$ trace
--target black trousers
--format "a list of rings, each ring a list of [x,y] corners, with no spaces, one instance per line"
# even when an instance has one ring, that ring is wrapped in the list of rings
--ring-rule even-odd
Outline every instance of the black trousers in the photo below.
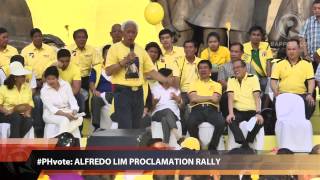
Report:
[[[42,101],[40,97],[40,91],[38,91],[33,95],[34,107],[32,110],[33,125],[35,132],[36,137],[38,138],[42,138],[44,133],[45,121],[44,123],[43,116],[43,105]]]
[[[221,97],[220,102],[220,109],[224,118],[226,118],[229,113],[228,110],[228,93],[226,92],[224,92]]]
[[[180,120],[182,128],[182,134],[185,135],[186,135],[187,131],[187,121],[189,117],[189,112],[188,105],[190,101],[189,100],[188,94],[187,92],[183,92],[182,91],[181,96],[183,103],[182,107],[180,109],[180,119],[182,120]]]
[[[13,113],[7,116],[6,116],[2,113],[0,113],[0,123],[9,123],[10,125],[10,138],[22,138],[26,135],[33,125],[33,121],[32,118],[26,118],[17,113]]]
[[[255,140],[254,139],[260,130],[263,126],[256,123],[254,127],[250,133],[249,131],[246,138],[245,138],[239,126],[239,124],[243,121],[249,121],[252,117],[256,115],[256,112],[254,111],[239,111],[236,109],[234,109],[235,120],[232,121],[232,123],[228,125],[234,136],[236,142],[240,144],[244,144],[251,143]]]
[[[140,122],[142,118],[144,108],[143,91],[142,87],[139,87],[138,90],[134,90],[130,87],[119,85],[115,85],[114,92],[114,107],[115,111],[113,115],[112,116],[112,120],[113,120],[119,123],[118,124],[119,129],[136,129],[140,128]]]
[[[305,94],[301,94],[303,95],[300,95],[303,99],[304,100],[305,110],[306,119],[310,120],[315,110],[315,106],[310,106],[307,101],[306,99],[306,95]]]
[[[89,76],[85,76],[87,77],[81,77],[81,88],[89,92]],[[86,113],[86,117],[90,117],[89,108],[89,97],[85,102],[84,112]]]
[[[105,103],[102,98],[97,96],[93,96],[91,100],[91,106],[92,120],[92,124],[95,128],[96,129],[100,128],[100,125],[101,109],[105,104]]]
[[[91,106],[92,120],[92,124],[96,129],[101,127],[100,126],[101,108],[106,105],[102,97],[99,97],[94,95],[91,99]],[[105,96],[105,97],[109,104],[113,103],[112,102],[113,94],[107,92]]]
[[[191,137],[199,138],[198,136],[199,130],[198,126],[202,123],[204,122],[208,122],[214,126],[214,132],[209,145],[209,149],[211,150],[216,149],[219,143],[220,139],[221,136],[224,131],[225,127],[225,122],[220,112],[218,112],[217,108],[212,105],[207,105],[201,106],[203,105],[199,105],[192,108],[187,124],[188,131]]]

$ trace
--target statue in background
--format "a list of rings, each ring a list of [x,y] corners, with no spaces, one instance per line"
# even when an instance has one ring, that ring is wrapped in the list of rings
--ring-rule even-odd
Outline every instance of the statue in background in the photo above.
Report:
[[[33,26],[31,14],[27,4],[25,0],[1,0],[0,13],[0,27],[5,27],[8,31],[10,36],[10,40],[9,44],[13,45],[15,47],[20,50],[31,42],[29,33]]]
[[[294,37],[298,37],[299,33],[303,26],[307,18],[310,17],[311,13],[311,8],[313,0],[282,0],[278,12],[277,10],[277,15],[273,23],[273,25],[268,35],[268,39],[272,47],[284,47],[284,44],[285,46],[287,40]]]
[[[247,42],[247,32],[252,25],[258,25],[267,30],[267,24],[271,24],[273,26],[266,31],[268,35],[266,38],[270,41],[276,42],[281,41],[283,36],[287,38],[294,36],[306,19],[310,14],[310,8],[313,0],[227,0],[229,1],[221,0],[155,0],[163,6],[165,12],[165,16],[163,22],[163,26],[172,30],[177,36],[177,45],[182,45],[185,40],[193,38],[194,39],[206,46],[206,38],[208,34],[213,31],[219,33],[222,45],[227,45],[228,41],[227,30],[227,23],[230,23],[230,42]],[[281,4],[275,9],[270,9],[268,8],[275,4]],[[286,24],[285,22],[290,18],[294,20]]]
[[[187,21],[194,26],[198,26],[203,28],[203,33],[202,35],[204,44],[206,44],[206,39],[208,34],[213,31],[219,33],[221,40],[222,44],[226,45],[228,40],[227,37],[227,24],[230,24],[230,40],[235,41],[241,42],[245,40],[246,34],[248,30],[252,25],[253,19],[253,12],[255,4],[253,0],[227,0],[229,1],[221,0],[207,0],[200,6],[188,17]]]
[[[163,25],[164,27],[169,29],[174,32],[175,32],[176,42],[177,45],[182,46],[185,40],[192,38],[194,35],[194,28],[185,20],[190,16],[188,15],[193,14],[196,9],[196,8],[201,6],[205,0],[157,0],[157,2],[161,4],[163,6],[165,14],[163,21]]]
[[[254,1],[250,0],[227,0],[229,1],[221,0],[156,0],[164,7],[165,15],[163,22],[163,26],[172,30],[178,35],[177,45],[182,45],[185,40],[194,37],[197,41],[205,44],[207,35],[211,32],[214,31],[220,34],[222,44],[227,44],[226,31],[226,23],[230,23],[231,27],[230,38],[241,42],[245,37],[247,31],[252,24],[252,14],[254,7]]]

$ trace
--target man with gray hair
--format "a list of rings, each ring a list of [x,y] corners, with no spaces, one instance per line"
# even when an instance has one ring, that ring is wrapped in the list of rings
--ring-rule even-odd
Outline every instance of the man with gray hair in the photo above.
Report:
[[[165,78],[154,69],[154,66],[149,56],[145,50],[134,42],[138,32],[138,25],[133,21],[127,21],[122,24],[121,28],[123,32],[123,37],[122,41],[114,44],[109,49],[106,61],[106,71],[108,76],[111,76],[111,81],[114,86],[113,90],[114,96],[114,107],[115,111],[112,117],[112,119],[118,123],[120,129],[126,129],[139,128],[141,118],[143,113],[144,105],[142,84],[143,85],[145,75],[147,75],[153,79],[159,81],[164,84],[172,85],[174,81],[170,78]]]

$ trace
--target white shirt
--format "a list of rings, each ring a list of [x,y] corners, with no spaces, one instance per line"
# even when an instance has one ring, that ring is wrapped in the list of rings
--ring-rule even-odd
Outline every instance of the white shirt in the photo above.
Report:
[[[32,77],[29,83],[30,83],[30,87],[33,89],[35,89],[37,86],[35,75],[36,74],[32,73]],[[5,80],[6,80],[7,76],[6,75],[2,69],[0,69],[0,84],[3,85]]]
[[[158,99],[160,99],[158,103],[156,105],[155,109],[152,113],[152,115],[158,111],[169,108],[169,109],[173,111],[173,112],[177,117],[180,121],[180,111],[178,105],[175,101],[171,99],[171,93],[175,93],[178,97],[180,94],[180,90],[170,87],[167,89],[166,89],[161,85],[157,82],[153,86],[149,87],[151,88],[151,92],[153,96],[153,98]]]
[[[64,109],[78,111],[79,107],[75,98],[72,91],[71,86],[67,82],[60,79],[59,80],[60,88],[57,90],[51,87],[46,83],[44,83],[43,87],[42,87],[40,96],[44,106],[44,111],[46,111],[52,114],[54,114],[60,110],[66,110]]]

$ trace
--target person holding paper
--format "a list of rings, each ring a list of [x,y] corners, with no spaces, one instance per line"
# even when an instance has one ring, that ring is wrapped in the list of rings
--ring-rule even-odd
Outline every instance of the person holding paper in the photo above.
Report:
[[[83,121],[82,115],[78,113],[79,107],[75,98],[72,91],[71,87],[69,83],[59,78],[59,72],[56,66],[50,66],[44,71],[45,83],[40,92],[40,96],[44,106],[43,115],[43,119],[45,123],[52,124],[56,124],[58,127],[58,134],[65,132],[72,133],[75,137],[80,138],[80,134],[79,127]]]

